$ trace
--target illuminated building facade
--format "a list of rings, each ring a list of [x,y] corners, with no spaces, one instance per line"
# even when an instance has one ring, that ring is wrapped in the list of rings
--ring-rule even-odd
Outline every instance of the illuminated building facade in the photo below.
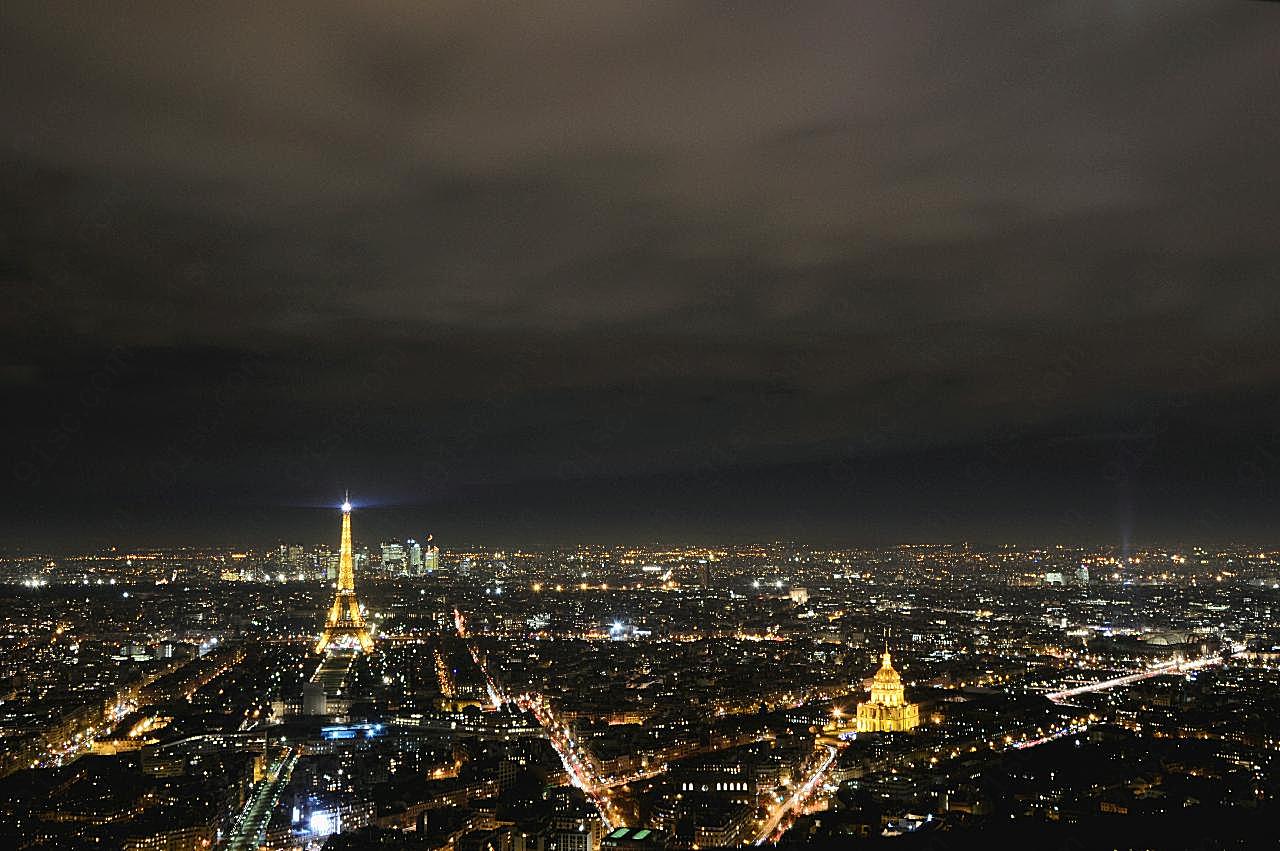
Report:
[[[890,654],[886,648],[882,658],[882,666],[873,677],[870,700],[858,704],[856,722],[858,732],[902,732],[909,731],[919,725],[919,705],[906,702],[905,693],[899,673],[892,667]]]
[[[408,551],[403,543],[396,541],[390,541],[381,544],[382,567],[385,572],[391,574],[404,574],[408,562]]]
[[[433,543],[433,535],[429,533],[427,537],[425,549],[423,551],[423,561],[422,572],[427,573],[433,573],[438,569],[439,563],[439,547]]]
[[[354,573],[351,530],[351,505],[348,499],[342,506],[343,516],[342,520],[338,578],[335,597],[329,611],[323,632],[316,646],[316,652],[321,653],[332,647],[356,647],[367,653],[373,651],[374,643],[370,627],[364,619],[354,591]]]

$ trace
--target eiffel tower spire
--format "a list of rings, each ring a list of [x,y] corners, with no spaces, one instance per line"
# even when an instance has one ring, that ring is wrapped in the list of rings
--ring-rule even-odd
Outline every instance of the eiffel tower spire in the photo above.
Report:
[[[348,494],[342,506],[342,522],[338,578],[335,596],[328,613],[323,632],[315,648],[318,654],[335,645],[349,646],[354,644],[367,653],[373,650],[374,642],[369,626],[361,614],[354,587],[354,570],[351,529],[351,506]]]

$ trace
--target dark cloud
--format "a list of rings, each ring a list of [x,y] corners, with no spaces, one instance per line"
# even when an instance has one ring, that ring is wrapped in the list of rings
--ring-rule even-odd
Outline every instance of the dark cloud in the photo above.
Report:
[[[456,533],[501,536],[493,511],[536,493],[519,516],[548,538],[637,524],[633,535],[740,533],[771,512],[801,519],[807,534],[1115,534],[1110,509],[1122,491],[1153,534],[1184,528],[1187,511],[1223,518],[1204,530],[1256,535],[1259,511],[1278,508],[1276,418],[1280,192],[1277,9],[1266,3],[866,4],[590,4],[332,3],[179,9],[171,4],[83,5],[11,2],[0,13],[2,278],[10,308],[0,315],[15,536],[223,533],[246,528],[225,509],[248,493],[261,506],[320,500],[344,482],[456,522]],[[1023,462],[995,465],[987,495],[964,470],[991,456]],[[1037,517],[1024,494],[1073,519],[1070,531]],[[645,514],[680,504],[679,523]],[[269,512],[253,533],[273,535]]]

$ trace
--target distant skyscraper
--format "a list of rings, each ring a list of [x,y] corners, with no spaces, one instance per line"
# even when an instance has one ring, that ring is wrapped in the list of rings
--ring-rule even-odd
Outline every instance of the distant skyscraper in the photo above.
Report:
[[[381,548],[382,567],[386,573],[404,573],[406,565],[406,549],[399,541],[383,542]]]
[[[704,560],[699,563],[699,578],[700,584],[703,589],[709,589],[711,582],[710,566],[708,562]]]
[[[433,542],[433,535],[428,532],[424,554],[424,559],[423,568],[426,573],[433,573],[438,569],[439,563],[439,548]]]
[[[314,578],[322,580],[333,580],[337,579],[338,553],[325,546],[321,546],[312,551],[312,568],[314,572]]]
[[[1075,578],[1078,585],[1085,586],[1090,584],[1090,575],[1087,565],[1082,564],[1077,568]]]
[[[423,572],[423,555],[421,545],[415,540],[409,538],[406,543],[408,566],[408,572],[412,575],[421,575]]]
[[[287,549],[287,567],[290,573],[296,575],[301,576],[305,574],[307,565],[307,561],[305,549],[301,544],[290,544]]]

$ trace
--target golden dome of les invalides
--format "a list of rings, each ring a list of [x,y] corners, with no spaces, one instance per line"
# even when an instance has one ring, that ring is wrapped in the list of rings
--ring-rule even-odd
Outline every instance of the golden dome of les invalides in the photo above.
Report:
[[[882,665],[872,679],[870,700],[857,704],[856,728],[858,732],[902,732],[911,730],[919,725],[919,704],[907,703],[900,675],[892,666],[890,653],[886,649],[882,657]]]

